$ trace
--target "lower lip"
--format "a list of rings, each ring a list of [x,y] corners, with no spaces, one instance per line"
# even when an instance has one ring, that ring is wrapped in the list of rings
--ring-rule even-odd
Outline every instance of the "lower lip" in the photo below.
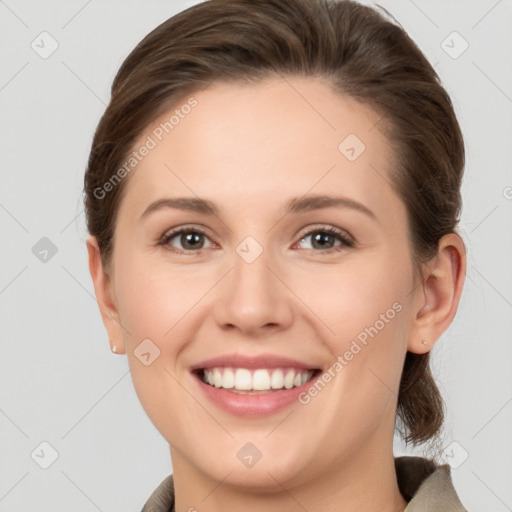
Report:
[[[284,409],[294,403],[298,402],[298,395],[310,387],[318,377],[316,375],[303,385],[289,389],[285,389],[262,394],[246,394],[236,393],[223,388],[219,388],[206,384],[197,376],[193,376],[200,388],[207,398],[217,406],[231,414],[249,417],[258,417],[271,415],[279,411]]]

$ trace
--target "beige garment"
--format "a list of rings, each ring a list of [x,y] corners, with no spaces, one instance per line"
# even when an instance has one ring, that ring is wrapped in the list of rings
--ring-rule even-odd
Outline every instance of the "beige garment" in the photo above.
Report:
[[[395,466],[399,488],[408,504],[404,512],[467,512],[456,493],[451,478],[450,465],[435,466],[430,460],[419,457],[404,456],[395,458]],[[144,506],[141,512],[175,512],[174,505],[174,491],[172,475],[168,475],[161,483],[152,494]]]

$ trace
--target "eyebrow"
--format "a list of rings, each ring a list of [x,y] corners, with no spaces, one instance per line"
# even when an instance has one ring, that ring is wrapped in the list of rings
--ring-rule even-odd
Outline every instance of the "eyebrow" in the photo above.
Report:
[[[371,218],[377,220],[376,215],[366,206],[350,198],[337,196],[316,195],[300,198],[294,198],[286,204],[285,214],[302,212],[331,207],[335,207],[350,208],[365,214]],[[141,220],[146,217],[151,213],[159,210],[168,208],[192,211],[202,214],[212,216],[220,216],[219,209],[210,201],[198,198],[190,197],[179,197],[177,198],[165,198],[159,199],[149,205],[141,215]]]

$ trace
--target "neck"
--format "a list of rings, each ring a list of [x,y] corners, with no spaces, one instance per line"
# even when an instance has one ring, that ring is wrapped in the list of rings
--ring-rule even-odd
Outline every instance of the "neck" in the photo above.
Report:
[[[226,469],[226,475],[217,481],[193,465],[178,452],[171,448],[175,493],[175,511],[180,512],[223,512],[227,510],[244,510],[244,512],[258,512],[262,510],[285,510],[289,512],[361,512],[403,512],[407,504],[399,491],[394,464],[393,453],[377,454],[373,446],[366,446],[365,453],[359,452],[351,461],[344,461],[333,469],[301,482],[279,482],[271,478],[264,490],[237,486],[230,483],[230,471]]]

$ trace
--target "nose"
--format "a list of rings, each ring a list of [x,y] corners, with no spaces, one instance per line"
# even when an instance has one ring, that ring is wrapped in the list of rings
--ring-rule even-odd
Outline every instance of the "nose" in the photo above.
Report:
[[[214,314],[217,323],[223,330],[233,330],[237,329],[245,334],[256,336],[285,329],[290,326],[293,321],[293,294],[286,284],[286,277],[275,259],[270,258],[266,251],[265,250],[253,261],[247,259],[235,252],[233,259],[233,268],[224,279],[220,289],[220,294],[216,299]]]

